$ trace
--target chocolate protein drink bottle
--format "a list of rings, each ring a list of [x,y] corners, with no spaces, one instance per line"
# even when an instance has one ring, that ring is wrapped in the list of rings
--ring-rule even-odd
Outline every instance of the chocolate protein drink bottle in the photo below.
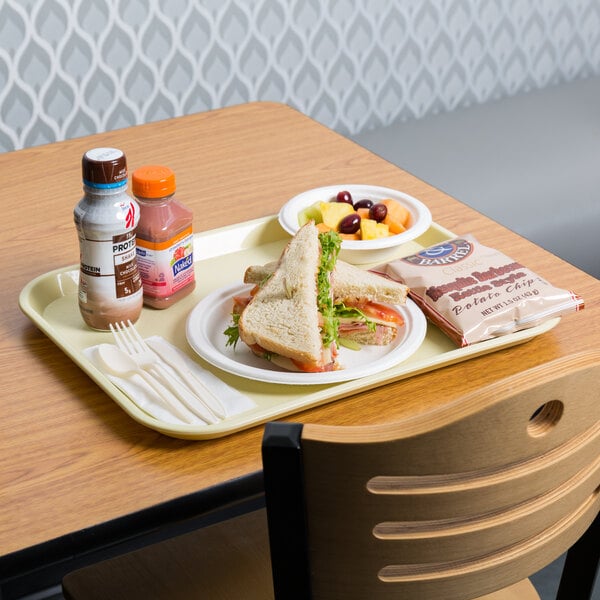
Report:
[[[122,151],[114,148],[96,148],[86,152],[82,157],[83,197],[74,209],[74,219],[78,234],[80,247],[79,306],[84,322],[94,329],[108,330],[111,323],[129,320],[134,323],[141,313],[143,302],[143,289],[136,258],[136,229],[139,219],[139,206],[127,192],[127,168],[126,157]]]

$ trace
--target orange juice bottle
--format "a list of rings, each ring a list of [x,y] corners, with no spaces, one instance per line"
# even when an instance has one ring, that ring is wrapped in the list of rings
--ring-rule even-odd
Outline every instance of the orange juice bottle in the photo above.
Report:
[[[144,304],[157,309],[164,309],[191,293],[195,287],[195,279],[193,253],[192,211],[175,198],[175,175],[170,168],[158,165],[148,165],[136,169],[132,176],[132,190],[140,208],[140,218],[136,233],[137,261],[143,285]]]

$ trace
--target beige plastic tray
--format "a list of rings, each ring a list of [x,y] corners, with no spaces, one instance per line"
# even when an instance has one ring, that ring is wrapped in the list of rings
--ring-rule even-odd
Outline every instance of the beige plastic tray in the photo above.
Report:
[[[425,340],[417,352],[400,364],[378,374],[347,382],[316,386],[272,384],[251,380],[224,372],[206,363],[194,353],[187,342],[185,331],[188,314],[201,298],[222,287],[241,281],[247,265],[263,263],[277,258],[289,237],[279,224],[275,216],[196,234],[194,247],[197,284],[193,293],[168,309],[160,311],[144,308],[136,327],[143,336],[160,335],[184,351],[227,383],[254,400],[256,408],[210,426],[174,425],[157,420],[139,409],[84,356],[83,349],[104,342],[112,343],[112,333],[94,331],[85,326],[80,316],[77,301],[78,265],[73,265],[44,274],[31,281],[20,293],[21,310],[112,398],[120,406],[135,420],[148,427],[173,437],[188,439],[205,439],[218,437],[302,410],[339,399],[355,393],[524,342],[553,328],[560,319],[555,318],[539,326],[459,349],[437,328],[429,323]],[[451,232],[434,223],[421,237],[398,248],[398,257],[414,253],[426,247],[454,237]]]

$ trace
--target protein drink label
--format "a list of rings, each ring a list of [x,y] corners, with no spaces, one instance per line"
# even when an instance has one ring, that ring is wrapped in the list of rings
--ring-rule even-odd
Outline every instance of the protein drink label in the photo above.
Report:
[[[99,296],[122,298],[129,297],[142,289],[142,281],[135,261],[136,253],[136,241],[134,232],[130,231],[105,240],[92,239],[85,239],[86,243],[81,245],[81,277],[97,278],[93,287],[98,290]],[[81,302],[87,302],[87,285],[80,290],[80,298]]]

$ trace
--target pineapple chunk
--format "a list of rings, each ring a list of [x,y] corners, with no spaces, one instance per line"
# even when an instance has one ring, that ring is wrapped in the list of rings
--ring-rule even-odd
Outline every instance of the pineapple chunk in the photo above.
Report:
[[[369,240],[376,239],[389,236],[389,227],[383,223],[379,223],[374,220],[370,219],[361,219],[361,223],[360,227],[361,231],[361,240]]]
[[[351,204],[343,202],[321,202],[320,207],[323,223],[332,229],[337,231],[338,225],[342,218],[354,212],[353,206]]]

